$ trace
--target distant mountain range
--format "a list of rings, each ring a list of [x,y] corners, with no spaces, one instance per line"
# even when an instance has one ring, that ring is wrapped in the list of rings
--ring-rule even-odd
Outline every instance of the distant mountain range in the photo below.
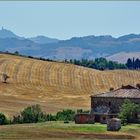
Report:
[[[104,57],[110,60],[112,60],[120,62],[125,63],[129,56],[130,58],[135,57],[140,58],[140,34],[132,34],[126,35],[116,38],[113,37],[109,35],[99,36],[94,36],[94,35],[82,37],[74,37],[68,40],[60,40],[47,37],[46,37],[42,35],[30,38],[21,37],[13,33],[12,31],[2,28],[0,31],[0,51],[6,51],[13,52],[17,51],[21,54],[47,58],[54,59],[83,59],[81,58],[88,59],[93,59],[99,57]]]
[[[59,40],[58,39],[50,38],[40,35],[40,36],[33,37],[31,38],[27,38],[30,40],[34,41],[36,43],[42,44],[53,43],[57,43]]]
[[[2,29],[0,31],[0,38],[4,39],[7,38],[11,38],[24,39],[24,38],[18,36],[11,31],[3,28],[2,26]]]

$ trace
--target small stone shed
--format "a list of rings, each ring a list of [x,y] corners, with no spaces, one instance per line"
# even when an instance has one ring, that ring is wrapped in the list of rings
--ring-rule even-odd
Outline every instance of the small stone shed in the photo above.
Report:
[[[91,114],[94,114],[95,116],[95,122],[107,123],[107,121],[108,119],[116,117],[119,112],[120,108],[120,107],[124,102],[127,98],[128,99],[137,104],[140,104],[140,89],[136,87],[130,86],[132,85],[128,85],[126,86],[122,86],[121,88],[114,90],[113,90],[109,92],[96,95],[92,96],[91,97]],[[131,122],[138,122],[138,115],[136,111],[132,120],[129,121]]]

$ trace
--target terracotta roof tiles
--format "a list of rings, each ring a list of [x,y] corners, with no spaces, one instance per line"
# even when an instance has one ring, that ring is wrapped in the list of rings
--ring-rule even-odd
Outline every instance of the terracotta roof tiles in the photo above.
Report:
[[[123,86],[120,88],[109,92],[96,95],[94,96],[90,96],[93,97],[108,97],[123,98],[140,98],[140,89],[133,87],[129,85],[125,86]]]

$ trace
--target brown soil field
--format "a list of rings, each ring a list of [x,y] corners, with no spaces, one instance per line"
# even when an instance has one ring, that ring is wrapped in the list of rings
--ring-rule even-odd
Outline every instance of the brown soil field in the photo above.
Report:
[[[0,79],[1,77],[0,84],[0,111],[10,116],[11,115],[15,114],[21,110],[25,107],[29,105],[36,104],[40,104],[45,111],[50,113],[54,113],[58,111],[66,108],[77,109],[81,108],[86,109],[90,109],[90,95],[97,94],[104,92],[109,91],[110,87],[117,88],[121,86],[122,84],[125,85],[129,84],[134,85],[137,83],[140,83],[140,71],[124,70],[116,70],[100,71],[96,70],[64,63],[58,62],[51,62],[43,61],[21,57],[16,56],[12,55],[0,54]],[[2,74],[5,73],[10,77],[7,84],[2,83]]]

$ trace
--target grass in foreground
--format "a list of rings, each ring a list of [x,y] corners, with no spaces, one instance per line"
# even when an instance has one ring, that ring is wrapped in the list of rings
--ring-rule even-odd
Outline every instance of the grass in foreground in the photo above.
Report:
[[[129,135],[130,136],[132,135],[136,136],[136,138],[137,140],[140,135],[140,124],[134,124],[121,127],[123,128],[118,132],[110,132],[106,131],[106,125],[95,123],[97,124],[74,124],[73,122],[68,124],[64,124],[63,122],[48,122],[44,123],[32,124],[28,124],[10,125],[0,126],[0,140],[5,140],[3,139],[10,140],[66,140],[64,139],[71,140],[79,140],[102,139],[127,139]],[[133,138],[134,140],[134,137],[130,137]]]

